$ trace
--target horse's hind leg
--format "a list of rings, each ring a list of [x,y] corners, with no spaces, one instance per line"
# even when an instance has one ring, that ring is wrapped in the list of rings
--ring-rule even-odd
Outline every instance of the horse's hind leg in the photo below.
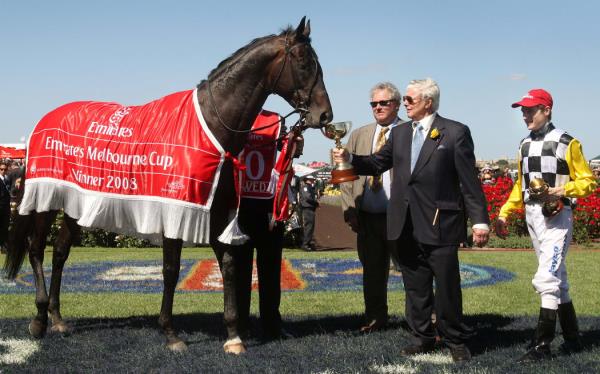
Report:
[[[80,231],[80,227],[76,222],[76,220],[70,217],[65,214],[60,228],[59,233],[54,245],[51,280],[49,296],[49,312],[52,324],[51,331],[66,334],[70,333],[71,329],[63,320],[60,311],[60,290],[64,265],[70,253],[70,249],[73,243],[79,235]]]
[[[37,309],[37,314],[29,325],[29,331],[31,335],[37,338],[41,338],[45,335],[48,323],[48,313],[49,299],[47,294],[43,268],[44,251],[46,243],[46,238],[49,232],[50,227],[56,216],[56,211],[51,212],[35,213],[34,222],[35,228],[30,243],[29,258],[33,273],[36,289],[36,295],[35,302]]]
[[[180,269],[180,262],[182,246],[182,240],[163,238],[163,281],[164,285],[161,309],[159,319],[159,323],[167,339],[167,346],[171,351],[178,352],[187,350],[187,346],[185,342],[178,337],[172,324],[172,311],[175,289],[178,281]]]

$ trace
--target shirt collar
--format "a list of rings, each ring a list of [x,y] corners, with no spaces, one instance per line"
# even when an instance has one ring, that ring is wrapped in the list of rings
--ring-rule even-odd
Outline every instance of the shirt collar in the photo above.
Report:
[[[377,123],[377,129],[379,130],[384,127],[386,127],[390,129],[390,130],[398,124],[399,120],[399,119],[397,116],[392,123],[387,126],[382,126],[381,124]]]
[[[531,131],[530,136],[533,140],[540,140],[544,138],[550,131],[554,130],[554,126],[551,122],[547,122],[543,127],[536,131]]]
[[[392,123],[387,126],[382,126],[382,125],[377,123],[375,131],[375,135],[378,135],[381,131],[383,128],[387,128],[391,131],[393,128],[397,126],[399,122],[399,118],[397,116],[396,118]],[[389,132],[389,130],[387,134],[386,132],[386,137]]]
[[[425,117],[419,121],[417,122],[423,126],[423,131],[427,133],[431,127],[432,124],[435,119],[437,112],[435,112]],[[415,122],[414,120],[413,123]]]

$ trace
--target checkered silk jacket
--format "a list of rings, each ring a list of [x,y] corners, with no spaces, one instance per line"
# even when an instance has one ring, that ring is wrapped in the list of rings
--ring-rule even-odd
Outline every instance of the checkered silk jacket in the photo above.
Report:
[[[566,159],[566,154],[569,144],[574,138],[563,130],[555,128],[552,123],[548,123],[545,127],[536,132],[531,132],[529,136],[521,141],[520,148],[521,167],[523,178],[522,188],[523,200],[525,203],[529,201],[529,194],[528,190],[529,182],[535,178],[542,178],[552,187],[563,186],[570,181],[569,168]]]

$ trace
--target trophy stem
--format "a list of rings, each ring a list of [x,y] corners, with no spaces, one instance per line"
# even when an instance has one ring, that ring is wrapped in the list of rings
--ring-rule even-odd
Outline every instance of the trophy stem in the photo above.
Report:
[[[341,139],[350,131],[351,125],[350,121],[343,122],[331,123],[325,126],[322,130],[323,134],[330,139],[334,140],[337,149],[343,149]],[[352,181],[358,179],[358,175],[355,175],[351,163],[344,162],[335,165],[331,173],[332,177],[329,183],[336,184]]]

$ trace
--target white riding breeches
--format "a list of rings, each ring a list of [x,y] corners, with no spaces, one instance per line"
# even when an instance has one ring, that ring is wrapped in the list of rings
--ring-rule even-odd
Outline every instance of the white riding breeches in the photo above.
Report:
[[[542,213],[542,205],[529,203],[526,207],[526,221],[538,261],[538,268],[533,278],[532,283],[535,289],[541,295],[541,307],[556,310],[559,304],[567,303],[572,300],[569,295],[569,287],[565,259],[572,236],[573,228],[571,207],[565,206],[561,212],[553,217],[544,217]]]

